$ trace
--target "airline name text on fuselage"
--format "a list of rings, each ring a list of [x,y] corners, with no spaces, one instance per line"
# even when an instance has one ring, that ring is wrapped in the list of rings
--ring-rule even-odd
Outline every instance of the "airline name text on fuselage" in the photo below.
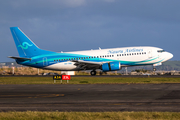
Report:
[[[111,50],[107,51],[109,55],[110,54],[114,54],[123,53],[136,52],[143,52],[143,49],[139,49],[133,48],[134,49],[130,49],[120,50]]]

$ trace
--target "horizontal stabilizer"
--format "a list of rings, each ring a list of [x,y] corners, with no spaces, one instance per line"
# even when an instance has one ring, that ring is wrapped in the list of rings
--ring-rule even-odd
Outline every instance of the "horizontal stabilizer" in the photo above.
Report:
[[[27,58],[19,57],[7,56],[10,58],[18,60],[22,60],[26,61],[27,60],[31,60],[31,58]]]

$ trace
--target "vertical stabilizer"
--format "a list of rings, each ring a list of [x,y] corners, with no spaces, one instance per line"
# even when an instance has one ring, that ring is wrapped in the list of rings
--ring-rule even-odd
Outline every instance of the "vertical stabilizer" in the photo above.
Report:
[[[49,54],[54,52],[39,49],[30,39],[30,38],[23,33],[20,29],[21,28],[15,27],[11,27],[10,29],[16,45],[18,52],[20,57],[32,57],[38,55],[45,54]]]

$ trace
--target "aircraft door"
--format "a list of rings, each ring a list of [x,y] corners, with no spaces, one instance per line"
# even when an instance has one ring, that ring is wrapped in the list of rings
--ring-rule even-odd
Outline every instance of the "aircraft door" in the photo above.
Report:
[[[47,66],[48,65],[47,58],[45,56],[43,59],[43,66]]]
[[[152,50],[150,48],[148,51],[148,58],[151,58],[152,56]]]

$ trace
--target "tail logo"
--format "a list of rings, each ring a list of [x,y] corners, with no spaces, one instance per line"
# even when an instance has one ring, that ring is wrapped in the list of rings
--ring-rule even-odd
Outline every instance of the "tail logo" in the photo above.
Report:
[[[21,47],[23,49],[28,49],[28,47],[32,46],[32,44],[30,45],[29,43],[25,42],[23,42],[22,45],[18,45],[18,47]]]

